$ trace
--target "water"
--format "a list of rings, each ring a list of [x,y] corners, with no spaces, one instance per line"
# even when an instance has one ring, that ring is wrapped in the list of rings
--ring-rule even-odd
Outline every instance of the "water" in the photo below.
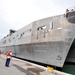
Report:
[[[69,73],[73,75],[75,75],[75,64],[65,64],[63,68],[63,71],[67,73]]]

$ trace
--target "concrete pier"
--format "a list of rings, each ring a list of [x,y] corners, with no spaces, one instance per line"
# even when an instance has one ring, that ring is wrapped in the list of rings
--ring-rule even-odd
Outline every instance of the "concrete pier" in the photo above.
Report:
[[[6,56],[2,54],[0,57],[0,75],[72,75],[70,74],[65,73],[58,71],[55,70],[51,71],[47,70],[47,68],[42,66],[37,65],[29,62],[18,59],[14,58],[11,59],[10,66],[8,67],[5,66]]]

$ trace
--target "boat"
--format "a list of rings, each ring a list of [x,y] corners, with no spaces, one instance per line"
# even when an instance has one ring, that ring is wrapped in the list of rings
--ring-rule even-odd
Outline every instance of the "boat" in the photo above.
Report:
[[[13,54],[13,56],[25,59],[32,61],[38,62],[42,63],[47,64],[58,67],[63,68],[65,64],[65,62],[75,63],[75,7],[68,9],[65,10],[67,11],[63,14],[55,16],[44,18],[33,22],[18,30],[17,31],[10,29],[10,33],[8,35],[1,39],[0,44],[0,49],[5,55],[9,49],[11,49]]]

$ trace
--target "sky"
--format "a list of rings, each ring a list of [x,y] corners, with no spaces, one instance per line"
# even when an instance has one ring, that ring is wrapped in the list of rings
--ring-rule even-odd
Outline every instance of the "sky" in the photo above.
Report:
[[[34,21],[44,18],[52,16],[60,15],[65,13],[66,9],[71,7],[75,6],[75,0],[0,0],[0,39],[1,39],[8,34],[9,34],[9,30],[11,29],[18,30],[27,25],[28,24],[32,23]]]

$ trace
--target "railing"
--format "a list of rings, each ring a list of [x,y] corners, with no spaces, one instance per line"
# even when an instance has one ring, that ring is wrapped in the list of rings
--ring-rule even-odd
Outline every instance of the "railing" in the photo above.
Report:
[[[72,12],[75,11],[75,7],[71,7],[67,9],[66,8],[66,13]]]

